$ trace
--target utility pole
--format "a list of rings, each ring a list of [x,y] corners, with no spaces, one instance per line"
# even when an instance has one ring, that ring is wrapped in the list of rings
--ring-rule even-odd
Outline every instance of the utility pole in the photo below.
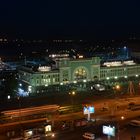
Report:
[[[27,64],[26,55],[24,58],[24,63],[26,67]]]
[[[135,94],[134,86],[132,81],[129,81],[128,90],[128,94],[132,96],[133,95]]]

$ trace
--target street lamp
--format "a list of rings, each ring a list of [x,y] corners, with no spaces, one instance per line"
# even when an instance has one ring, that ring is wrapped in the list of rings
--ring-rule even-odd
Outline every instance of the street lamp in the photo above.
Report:
[[[73,104],[74,106],[73,98],[76,94],[76,92],[75,91],[71,91],[72,92],[69,92],[70,97],[71,95],[71,100],[72,110],[72,114],[74,112],[74,108]],[[72,118],[71,126],[71,130],[75,129],[74,128],[74,122]]]
[[[76,92],[75,91],[71,91],[70,93],[69,91],[69,94],[71,97],[72,111],[73,113],[73,103],[74,105],[73,96],[77,95],[76,94]]]
[[[116,90],[120,90],[120,85],[117,85],[115,86]]]
[[[118,127],[117,125],[118,129],[118,136],[117,140],[120,140],[119,130],[120,132],[119,125],[119,120],[118,122]],[[121,121],[125,119],[124,115],[123,117],[122,115],[120,118]]]
[[[22,85],[23,84],[19,83],[19,86],[22,87]]]
[[[121,120],[124,120],[124,116],[121,116]]]
[[[75,91],[72,91],[71,95],[75,95]]]
[[[113,87],[114,94],[121,89],[120,84],[119,86],[118,84]]]
[[[9,95],[8,94],[7,99],[10,100],[11,96]]]

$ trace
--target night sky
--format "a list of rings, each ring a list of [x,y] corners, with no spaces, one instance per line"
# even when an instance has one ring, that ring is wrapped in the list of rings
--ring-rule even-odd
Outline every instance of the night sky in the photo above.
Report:
[[[1,31],[0,35],[5,35],[13,37],[35,38],[39,38],[46,39],[50,37],[59,38],[63,37],[68,38],[93,38],[97,39],[110,38],[110,39],[124,37],[129,37],[133,35],[140,37],[140,4],[139,0],[90,0],[92,1],[87,0],[83,1],[84,0],[3,0],[0,4],[0,31]]]

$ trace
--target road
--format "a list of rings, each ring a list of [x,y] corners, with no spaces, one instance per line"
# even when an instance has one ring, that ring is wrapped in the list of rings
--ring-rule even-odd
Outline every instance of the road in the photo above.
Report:
[[[124,121],[123,119],[124,124],[127,123],[128,120],[133,118],[134,117],[139,116],[140,112],[139,110],[137,111],[131,111],[127,109],[126,109],[129,103],[132,102],[139,103],[140,97],[134,97],[136,98],[119,99],[110,99],[96,102],[95,104],[94,102],[95,110],[95,114],[91,115],[91,117],[98,119],[96,120],[101,122],[108,121],[112,121],[116,120],[119,121],[121,120],[121,116],[124,116]],[[69,114],[65,115],[60,115],[59,117],[55,117],[54,120],[58,120],[60,121],[64,120],[77,119],[80,117],[78,116],[85,117],[82,112],[78,112],[78,113]],[[76,134],[75,131],[73,135],[77,135],[79,138],[81,137],[83,132],[87,130],[79,130],[81,131],[76,130]],[[105,105],[109,107],[109,110],[107,111],[101,111],[102,107],[106,106]],[[63,137],[63,134],[59,134],[55,136],[57,137],[55,138]],[[30,120],[34,123],[36,121],[34,120]],[[116,106],[118,106],[120,107],[116,109]],[[16,122],[15,123],[14,121],[15,125],[17,125]],[[124,134],[121,135],[125,135],[125,132]],[[39,119],[35,120],[38,121],[38,120]],[[8,124],[6,124],[7,126],[8,126]],[[0,125],[1,127],[3,126],[1,125]],[[70,139],[70,137],[67,138]],[[18,121],[17,123],[19,123]],[[9,123],[9,127],[10,125]],[[71,135],[73,134],[69,134]],[[72,137],[74,136],[70,136]]]

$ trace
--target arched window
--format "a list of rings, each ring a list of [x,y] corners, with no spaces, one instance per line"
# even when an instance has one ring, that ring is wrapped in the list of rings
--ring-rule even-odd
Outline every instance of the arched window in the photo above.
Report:
[[[80,80],[87,79],[87,73],[85,69],[83,68],[80,68],[76,69],[76,70],[74,74],[74,80]]]

